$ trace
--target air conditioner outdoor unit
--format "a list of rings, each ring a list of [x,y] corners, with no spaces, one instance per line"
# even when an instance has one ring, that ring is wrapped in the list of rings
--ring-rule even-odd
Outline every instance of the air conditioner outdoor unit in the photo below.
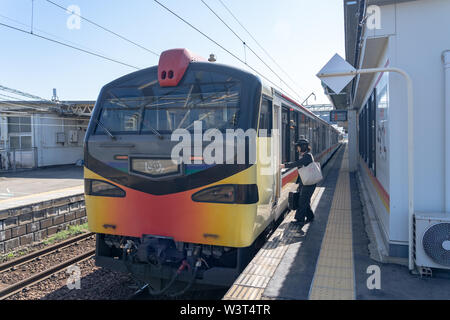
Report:
[[[414,239],[413,246],[413,253],[416,266],[426,268],[450,269],[450,214],[440,213],[417,213],[414,215],[413,234]]]

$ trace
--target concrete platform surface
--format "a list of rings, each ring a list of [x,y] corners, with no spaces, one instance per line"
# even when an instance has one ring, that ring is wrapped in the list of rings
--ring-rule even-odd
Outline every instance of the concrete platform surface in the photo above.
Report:
[[[81,186],[83,185],[83,167],[73,165],[61,166],[26,171],[16,172],[0,173],[0,201],[9,199],[16,198],[52,191],[74,187]]]
[[[278,228],[225,295],[224,299],[235,300],[385,300],[450,300],[450,271],[434,271],[434,278],[422,278],[418,275],[411,274],[406,266],[380,263],[370,258],[368,247],[369,242],[355,173],[348,171],[348,152],[346,146],[336,154],[329,173],[316,190],[312,199],[312,207],[315,212],[315,220],[301,229],[292,223],[294,212],[290,212]]]

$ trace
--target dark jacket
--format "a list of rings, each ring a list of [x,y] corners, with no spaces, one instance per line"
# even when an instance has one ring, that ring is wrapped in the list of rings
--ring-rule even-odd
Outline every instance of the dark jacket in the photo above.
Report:
[[[300,159],[294,162],[287,163],[285,164],[285,168],[293,168],[295,167],[300,168],[304,166],[308,166],[309,164],[313,162],[313,157],[311,153],[310,152],[306,152]],[[299,176],[297,180],[297,182],[301,187],[303,184]]]

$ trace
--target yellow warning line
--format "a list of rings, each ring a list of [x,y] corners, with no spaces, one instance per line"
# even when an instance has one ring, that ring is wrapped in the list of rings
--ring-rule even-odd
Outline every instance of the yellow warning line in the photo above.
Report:
[[[288,249],[290,243],[295,242],[294,238],[298,236],[297,227],[293,226],[290,222],[294,220],[295,211],[291,211],[284,220],[282,224],[285,224],[286,228],[279,228],[273,233],[269,239],[259,251],[230,288],[223,298],[223,300],[266,300],[263,293],[274,274],[285,253]],[[312,197],[312,203],[319,201],[324,191],[324,187],[317,187]],[[302,229],[306,232],[309,225]]]
[[[348,151],[346,148],[340,170],[338,179],[335,190],[325,233],[322,243],[320,252],[309,296],[309,300],[355,300],[354,267],[353,254],[352,231],[351,203],[350,196],[350,181],[348,167]]]
[[[72,190],[82,189],[83,187],[83,185],[78,185],[80,186],[71,187],[60,189],[39,193],[32,194],[24,196],[10,198],[8,199],[0,200],[0,203],[12,202],[29,198],[38,197],[40,197],[47,194],[55,193],[64,192]],[[84,192],[84,190],[80,191],[83,192]]]

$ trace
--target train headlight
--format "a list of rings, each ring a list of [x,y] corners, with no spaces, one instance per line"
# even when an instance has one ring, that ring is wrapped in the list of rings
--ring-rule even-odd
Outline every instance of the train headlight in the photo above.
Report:
[[[227,185],[219,185],[201,190],[196,193],[192,195],[192,200],[198,202],[223,203],[250,204],[258,202],[258,192],[257,185],[253,184],[249,185],[233,185],[229,184]]]
[[[130,161],[131,167],[131,172],[156,178],[165,176],[169,175],[178,174],[180,171],[180,165],[176,164],[170,159],[158,159],[140,158],[136,158],[132,157]]]
[[[126,192],[120,188],[108,182],[100,180],[86,179],[85,180],[85,193],[88,195],[94,196],[115,197],[124,197],[126,196]]]

